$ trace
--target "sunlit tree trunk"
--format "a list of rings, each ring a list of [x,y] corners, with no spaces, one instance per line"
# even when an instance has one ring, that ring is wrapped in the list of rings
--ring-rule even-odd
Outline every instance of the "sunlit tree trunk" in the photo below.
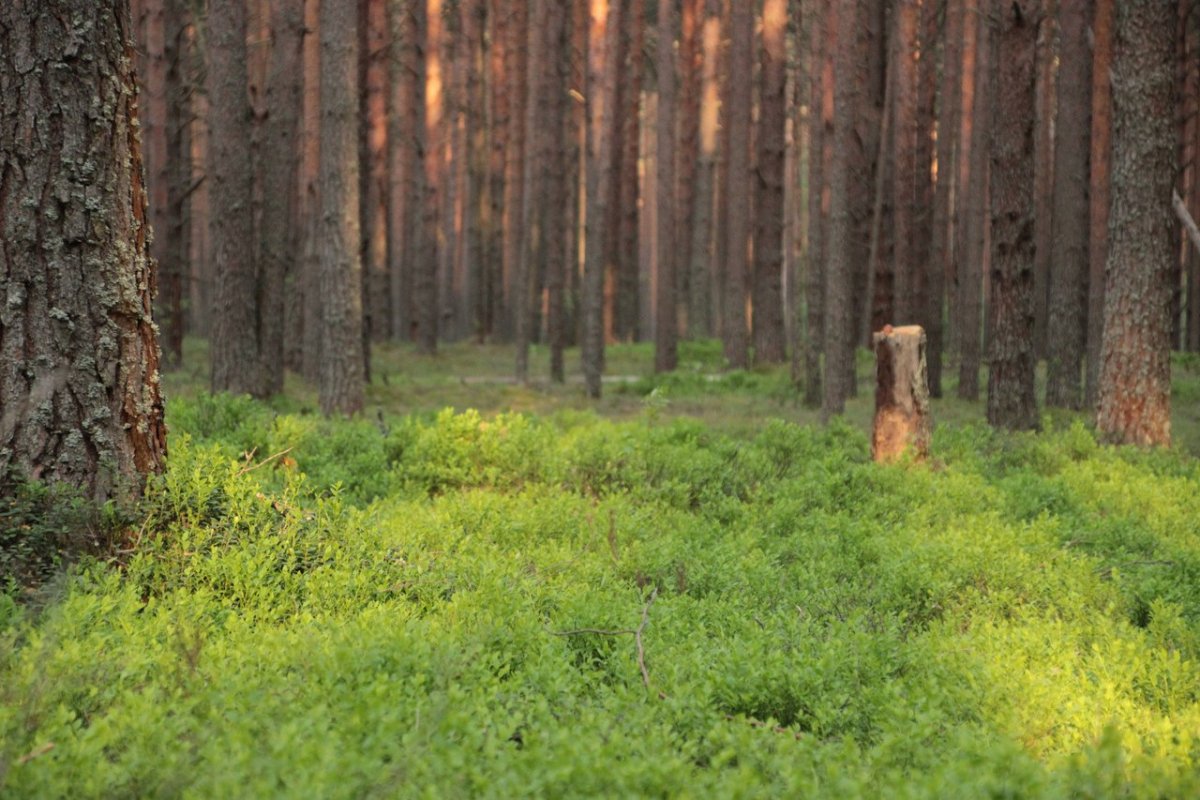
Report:
[[[137,82],[131,58],[134,38],[128,4],[122,0],[55,0],[0,4],[0,52],[5,56],[4,96],[0,106],[0,238],[4,250],[0,278],[7,297],[0,307],[0,495],[11,476],[71,484],[98,502],[138,492],[144,476],[163,470],[166,447],[156,330],[150,314],[156,274],[149,250],[147,199],[137,121]]]
[[[678,117],[679,139],[676,162],[675,238],[676,246],[676,283],[679,288],[677,299],[681,335],[694,336],[691,310],[695,304],[691,297],[694,291],[706,290],[705,286],[693,287],[692,253],[694,242],[691,226],[696,202],[701,133],[700,124],[704,62],[703,38],[704,0],[682,0],[680,44],[680,87]]]
[[[690,260],[685,267],[690,270],[689,287],[688,331],[691,336],[711,336],[713,332],[713,282],[712,277],[714,184],[716,170],[720,92],[718,68],[721,33],[719,0],[706,0],[701,34],[703,67],[699,119],[699,160],[696,168],[695,189],[689,231],[691,237]]]
[[[787,57],[786,50],[787,0],[766,0],[763,9],[763,31],[761,73],[762,78],[757,131],[755,142],[758,156],[755,174],[756,201],[754,207],[753,331],[754,363],[782,363],[785,358],[785,335],[783,315],[783,290],[784,182],[785,178]]]

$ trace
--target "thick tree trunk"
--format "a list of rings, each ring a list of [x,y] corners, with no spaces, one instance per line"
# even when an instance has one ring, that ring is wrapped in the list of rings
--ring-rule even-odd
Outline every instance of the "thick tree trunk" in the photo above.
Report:
[[[676,230],[675,199],[676,75],[674,49],[675,25],[674,0],[658,0],[658,46],[657,51],[658,111],[657,144],[658,167],[657,174],[657,233],[658,279],[656,296],[655,371],[660,373],[673,371],[677,365],[678,326],[676,300]]]
[[[852,299],[853,267],[851,260],[852,249],[853,211],[850,207],[851,166],[854,111],[855,44],[858,16],[856,3],[838,3],[830,18],[835,20],[836,30],[828,34],[834,45],[834,119],[829,177],[830,199],[824,301],[824,341],[825,363],[823,414],[826,419],[843,413],[846,399],[851,395],[854,357],[854,339]]]
[[[263,396],[267,393],[259,371],[259,350],[256,303],[259,279],[253,239],[253,194],[251,160],[250,108],[247,101],[246,10],[243,0],[210,0],[207,37],[209,58],[207,66],[209,111],[210,241],[215,269],[216,299],[211,346],[211,390]]]
[[[321,219],[320,187],[321,71],[320,0],[305,0],[305,23],[307,31],[303,47],[304,89],[303,132],[304,142],[302,155],[304,216],[301,273],[303,337],[301,370],[306,381],[319,386],[322,367],[322,348],[323,334],[319,243]]]
[[[582,357],[586,394],[592,398],[600,398],[604,353],[604,238],[608,203],[611,193],[613,149],[611,116],[614,112],[617,71],[611,57],[618,51],[617,42],[623,0],[589,0],[590,20],[588,48],[588,67],[587,96],[589,120],[587,140],[586,223],[584,269],[582,285]]]
[[[1108,251],[1111,161],[1112,115],[1112,91],[1110,79],[1114,45],[1114,0],[1095,0],[1095,13],[1093,25],[1093,46],[1091,140],[1089,167],[1089,235],[1087,363],[1085,393],[1085,406],[1090,409],[1096,407],[1099,401],[1103,334],[1105,323],[1106,264]]]
[[[819,408],[823,399],[823,390],[821,357],[824,350],[824,279],[826,259],[827,221],[825,155],[827,145],[825,133],[833,106],[825,101],[832,98],[832,64],[827,52],[826,37],[831,10],[829,0],[810,0],[810,33],[809,152],[808,175],[809,194],[808,251],[806,257],[806,313],[805,404],[811,408]]]
[[[145,475],[162,472],[166,446],[156,330],[150,315],[156,274],[149,250],[147,200],[137,123],[137,85],[133,61],[134,40],[128,5],[122,0],[58,0],[0,3],[0,48],[7,66],[0,85],[0,232],[5,258],[0,259],[0,286],[5,296],[0,306],[0,492],[12,477],[72,484],[97,502],[137,492]]]
[[[964,204],[965,215],[963,257],[958,265],[957,324],[960,357],[958,397],[965,400],[977,400],[979,395],[980,343],[980,327],[983,266],[988,223],[986,213],[988,186],[988,122],[991,118],[990,41],[989,23],[984,16],[975,15],[975,39],[968,58],[964,58],[964,71],[971,65],[973,72],[968,91],[964,90],[964,135],[969,132],[969,162]],[[965,105],[970,100],[972,110],[970,117],[966,117]]]
[[[1092,0],[1060,0],[1060,54],[1053,223],[1054,231],[1050,283],[1047,394],[1047,405],[1077,409],[1081,407],[1082,369],[1087,302],[1085,289],[1088,263],[1089,229],[1089,158],[1091,142],[1091,95],[1079,87],[1091,87],[1091,54],[1088,42],[1092,13]]]
[[[754,15],[750,3],[733,2],[730,11],[730,31],[728,111],[726,122],[729,131],[728,168],[728,184],[722,190],[725,206],[726,241],[725,288],[723,304],[722,336],[726,362],[731,369],[744,369],[749,367],[746,310],[746,298],[749,278],[748,259],[752,227],[751,220],[753,196],[751,190],[751,147],[753,56]]]
[[[1112,200],[1110,220],[1098,430],[1109,441],[1145,446],[1170,445],[1170,272],[1177,255],[1171,235],[1174,224],[1171,203],[1176,157],[1176,87],[1173,63],[1175,48],[1175,11],[1172,4],[1157,0],[1124,0],[1116,5],[1115,44],[1112,73],[1113,127]]]
[[[991,52],[999,71],[991,121],[991,158],[990,173],[992,225],[992,279],[988,395],[988,421],[992,426],[1020,430],[1037,428],[1038,417],[1034,385],[1036,358],[1033,348],[1034,288],[1034,163],[1038,28],[1041,23],[1037,0],[1013,0],[1002,4],[996,41]]]
[[[786,355],[783,310],[783,281],[784,193],[786,138],[786,48],[787,0],[766,0],[763,12],[762,85],[756,141],[758,155],[755,214],[753,300],[754,363],[783,363]]]
[[[272,48],[266,87],[267,118],[265,124],[263,203],[259,250],[262,273],[259,302],[260,367],[265,392],[270,395],[282,393],[284,384],[284,304],[286,276],[296,261],[296,238],[292,231],[296,214],[292,204],[298,177],[298,149],[302,103],[302,54],[304,30],[303,8],[292,3],[275,2],[271,14]]]
[[[322,114],[321,121],[320,188],[322,213],[320,231],[320,283],[323,331],[320,401],[323,414],[357,414],[363,410],[365,390],[362,351],[362,309],[360,243],[357,87],[357,38],[355,0],[322,0],[320,17]]]

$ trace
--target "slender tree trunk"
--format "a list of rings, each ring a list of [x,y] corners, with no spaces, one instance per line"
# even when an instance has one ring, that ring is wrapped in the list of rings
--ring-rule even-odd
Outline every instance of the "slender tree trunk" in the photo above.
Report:
[[[753,292],[753,337],[756,363],[783,363],[786,355],[783,310],[783,290],[784,182],[785,178],[787,57],[786,48],[787,0],[766,0],[763,11],[762,85],[756,142],[758,152],[755,211]]]
[[[916,170],[915,191],[917,199],[915,216],[914,259],[912,313],[927,333],[927,364],[931,359],[932,345],[941,346],[941,320],[943,283],[940,270],[931,263],[935,200],[933,183],[934,149],[933,133],[935,124],[938,79],[936,53],[939,34],[939,9],[936,3],[925,1],[922,5],[919,49],[918,100],[916,112]],[[940,352],[937,358],[940,367]]]
[[[304,40],[304,105],[303,192],[305,208],[304,241],[302,248],[303,339],[302,356],[302,373],[309,383],[319,385],[321,379],[323,338],[322,305],[320,286],[321,274],[319,248],[321,217],[320,189],[321,113],[322,109],[321,94],[320,0],[306,0],[305,13],[306,28],[310,31]]]
[[[212,365],[211,390],[265,396],[265,389],[259,373],[259,349],[256,305],[258,276],[253,239],[253,194],[251,161],[250,110],[247,99],[246,12],[243,0],[211,0],[208,18],[208,83],[210,147],[209,171],[211,183],[210,237],[214,260],[217,300],[213,323],[211,350]]]
[[[582,291],[583,320],[582,357],[586,391],[589,397],[600,398],[604,351],[603,309],[604,270],[603,249],[608,200],[611,194],[613,148],[611,118],[615,104],[617,71],[611,57],[618,51],[617,43],[622,0],[589,0],[590,18],[588,49],[588,103],[587,180],[585,258]]]
[[[1093,25],[1093,46],[1091,140],[1089,167],[1089,238],[1087,363],[1085,393],[1085,407],[1095,408],[1099,401],[1103,334],[1105,323],[1106,268],[1108,249],[1108,224],[1110,200],[1112,117],[1112,90],[1109,76],[1112,68],[1114,41],[1114,0],[1095,0],[1095,13]]]
[[[420,354],[431,355],[437,352],[439,305],[438,279],[439,255],[442,246],[439,242],[440,198],[443,153],[438,136],[441,124],[441,95],[435,92],[442,86],[441,65],[438,45],[440,38],[430,18],[430,11],[440,10],[440,0],[415,0],[413,11],[417,48],[415,59],[421,62],[418,83],[417,111],[421,124],[416,134],[420,139],[420,161],[422,172],[417,198],[412,205],[415,210],[413,224],[418,230],[414,247],[413,296],[413,314],[415,321],[415,338]]]
[[[508,73],[512,57],[509,50],[509,27],[512,23],[509,7],[511,0],[487,0],[490,49],[489,58],[489,108],[491,140],[488,161],[488,191],[490,206],[483,235],[483,265],[481,271],[482,338],[490,339],[499,333],[504,313],[502,280],[508,141],[511,118]]]
[[[487,172],[492,125],[487,112],[488,87],[492,79],[487,70],[488,56],[486,36],[486,6],[484,0],[463,0],[461,7],[464,34],[467,40],[470,65],[467,76],[467,101],[465,105],[465,131],[468,142],[467,200],[464,205],[462,228],[466,246],[462,291],[464,334],[482,341],[485,312],[482,290],[485,273],[485,233],[491,211],[490,182]]]
[[[510,17],[506,25],[508,36],[507,46],[508,62],[506,66],[508,81],[509,116],[504,191],[503,254],[501,283],[502,311],[501,330],[506,338],[511,338],[515,332],[516,305],[515,284],[523,239],[521,225],[523,218],[525,184],[523,180],[527,133],[526,118],[528,66],[528,45],[527,0],[510,0],[509,11]]]
[[[657,224],[658,280],[656,297],[655,372],[672,372],[677,366],[677,348],[678,326],[676,299],[676,254],[675,178],[676,156],[675,151],[677,90],[674,49],[675,31],[675,0],[658,0],[658,50],[657,54],[658,106],[657,151],[658,155]]]
[[[59,0],[0,4],[0,51],[5,58],[4,99],[0,104],[0,237],[5,254],[0,271],[7,301],[0,307],[0,494],[12,476],[72,484],[99,503],[138,492],[144,476],[163,471],[166,447],[156,330],[150,315],[156,272],[149,252],[147,195],[137,123],[137,82],[132,56],[133,29],[128,4],[120,0]]]
[[[720,85],[718,67],[721,36],[719,0],[705,0],[701,50],[703,65],[699,126],[699,160],[696,168],[694,199],[692,206],[689,232],[691,237],[690,254],[686,267],[690,272],[689,289],[688,332],[693,337],[711,336],[713,332],[712,303],[713,286],[712,275],[714,182],[716,171]]]
[[[1175,11],[1173,4],[1156,0],[1124,0],[1116,5],[1114,54],[1112,71],[1113,131],[1112,197],[1099,406],[1097,429],[1112,442],[1145,446],[1170,446],[1170,270],[1176,254],[1171,236],[1174,220],[1170,204],[1176,160],[1176,85],[1173,67],[1175,48]]]
[[[990,38],[989,23],[985,17],[976,14],[976,36],[970,59],[964,59],[964,70],[969,60],[973,63],[974,73],[971,83],[972,112],[969,120],[964,119],[964,132],[970,127],[969,163],[965,202],[965,238],[962,260],[958,266],[958,325],[960,365],[958,395],[961,400],[977,400],[979,395],[980,343],[980,325],[983,265],[988,223],[986,214],[988,178],[987,174],[989,155],[987,121],[991,119]],[[968,93],[964,91],[964,105],[968,100]]]
[[[516,379],[524,384],[528,379],[528,352],[532,336],[533,296],[538,264],[542,251],[541,235],[545,209],[540,204],[545,199],[542,189],[546,151],[546,137],[549,132],[544,126],[543,107],[550,102],[543,77],[545,73],[543,49],[547,0],[533,0],[533,23],[527,26],[525,121],[526,151],[522,166],[521,181],[523,185],[520,230],[521,240],[520,253],[514,268],[512,309],[516,346]]]
[[[545,183],[547,274],[547,336],[550,349],[550,378],[559,384],[565,381],[564,351],[567,339],[565,308],[567,275],[576,260],[571,227],[575,216],[571,213],[577,190],[572,179],[577,161],[573,144],[575,129],[571,105],[575,102],[567,90],[572,84],[572,68],[569,54],[570,38],[568,9],[551,2],[546,30],[548,83],[552,91],[546,120],[552,137],[549,142],[549,160]]]
[[[695,244],[691,226],[695,210],[700,152],[700,121],[704,67],[703,33],[704,0],[682,0],[680,49],[679,145],[677,153],[675,219],[676,262],[680,335],[695,336],[690,312],[695,304],[691,296],[698,288],[693,286],[692,252]]]
[[[390,326],[392,338],[403,341],[409,337],[412,325],[411,311],[413,260],[412,219],[418,212],[412,204],[418,194],[413,187],[419,170],[417,136],[416,74],[410,70],[415,60],[416,43],[411,5],[414,0],[389,0],[389,19],[391,30],[389,54],[390,84],[388,138],[389,183],[387,220]]]
[[[992,277],[991,330],[988,390],[988,420],[991,425],[1008,429],[1034,429],[1039,425],[1034,384],[1036,357],[1033,347],[1034,290],[1034,164],[1038,29],[1041,23],[1038,0],[1013,0],[1002,4],[997,39],[991,51],[999,71],[991,121]]]
[[[191,10],[187,0],[166,0],[164,12],[165,41],[166,147],[166,202],[165,225],[156,235],[161,238],[162,256],[159,265],[159,301],[156,307],[163,351],[163,366],[169,369],[182,363],[185,326],[184,310],[189,296],[188,278],[191,273],[189,220],[193,188],[191,143],[192,91],[190,26]]]
[[[821,359],[824,348],[824,278],[827,253],[826,241],[827,223],[825,153],[827,145],[825,131],[833,107],[825,100],[832,97],[832,63],[828,56],[826,38],[832,9],[828,0],[810,0],[810,49],[811,53],[808,180],[809,184],[809,219],[806,291],[807,350],[805,368],[805,404],[811,408],[820,407],[824,396]]]
[[[928,316],[930,323],[927,333],[927,361],[931,397],[942,398],[943,356],[947,338],[944,324],[947,278],[954,273],[954,227],[955,182],[958,171],[959,149],[956,144],[962,100],[962,60],[964,0],[946,0],[937,122],[937,179],[935,190],[930,263],[931,279]]]
[[[1057,43],[1054,7],[1061,4],[1064,0],[1041,0],[1046,21],[1041,27],[1037,49],[1037,82],[1035,110],[1036,124],[1034,195],[1035,199],[1034,296],[1034,352],[1036,360],[1047,358],[1049,351],[1049,329],[1050,275],[1053,268],[1054,232],[1059,222],[1054,218],[1058,210],[1053,200],[1057,185],[1056,144],[1056,120],[1058,113],[1056,98],[1057,77],[1055,67],[1060,52]],[[1081,97],[1085,96],[1076,85],[1070,89]]]
[[[731,369],[744,369],[749,366],[747,334],[746,301],[749,274],[748,259],[751,234],[751,146],[753,55],[754,16],[750,3],[733,2],[730,14],[730,34],[728,112],[726,123],[729,129],[728,184],[722,191],[726,205],[725,220],[727,236],[726,279],[722,329],[725,359]]]
[[[638,341],[643,333],[640,322],[641,291],[640,286],[639,230],[641,219],[639,204],[640,112],[644,68],[645,0],[630,0],[624,19],[623,51],[620,56],[621,74],[618,86],[618,113],[614,123],[619,159],[615,205],[610,205],[609,247],[616,247],[605,259],[614,273],[615,296],[612,300],[612,329],[615,339],[628,342]]]
[[[1060,59],[1055,163],[1053,253],[1050,278],[1047,405],[1078,409],[1082,400],[1082,369],[1087,303],[1085,288],[1089,254],[1089,158],[1091,142],[1091,95],[1079,87],[1091,87],[1091,54],[1088,41],[1093,5],[1091,0],[1060,0]]]
[[[359,193],[358,122],[356,0],[322,0],[320,12],[322,113],[321,118],[320,188],[322,213],[320,231],[321,300],[323,331],[320,407],[325,415],[361,413],[364,405],[364,362],[362,356],[362,332],[363,318],[361,284]]]
[[[851,262],[852,211],[850,201],[852,131],[854,116],[855,34],[858,22],[857,3],[838,3],[830,16],[837,29],[828,33],[834,48],[834,114],[832,150],[829,175],[830,201],[824,300],[824,335],[825,369],[823,413],[826,419],[843,413],[852,388],[846,364],[854,365],[854,337],[851,292],[854,271]]]
[[[916,58],[919,7],[917,0],[898,0],[894,11],[895,31],[895,94],[895,130],[893,150],[895,169],[893,182],[894,196],[895,254],[894,261],[894,324],[905,325],[917,322],[913,314],[913,276],[916,270],[915,249],[917,201],[916,186],[918,166],[916,140],[918,134],[916,121],[918,68]]]

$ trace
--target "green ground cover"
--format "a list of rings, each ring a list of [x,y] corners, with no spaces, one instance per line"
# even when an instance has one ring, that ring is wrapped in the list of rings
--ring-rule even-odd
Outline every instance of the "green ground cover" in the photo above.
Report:
[[[1100,446],[1080,418],[1051,415],[1042,434],[999,436],[980,423],[978,405],[943,401],[930,462],[881,467],[868,462],[869,359],[847,419],[822,429],[794,400],[780,371],[715,375],[720,351],[705,342],[685,350],[681,375],[649,379],[648,348],[616,348],[608,371],[631,377],[590,407],[576,385],[519,387],[486,380],[508,373],[508,350],[465,346],[430,360],[399,348],[378,353],[366,419],[326,423],[313,414],[314,394],[298,382],[273,406],[202,393],[202,370],[170,376],[171,469],[136,512],[72,510],[47,492],[29,487],[0,517],[48,538],[75,519],[101,552],[29,593],[0,593],[0,797],[197,796],[473,796],[1184,797],[1200,795],[1200,463],[1190,455],[1198,381],[1191,361],[1176,362],[1176,449],[1150,453]]]

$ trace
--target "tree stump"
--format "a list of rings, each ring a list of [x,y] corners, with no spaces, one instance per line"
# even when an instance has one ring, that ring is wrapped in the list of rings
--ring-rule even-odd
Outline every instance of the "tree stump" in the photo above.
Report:
[[[893,327],[889,325],[872,337],[877,363],[876,409],[872,435],[872,458],[877,462],[891,462],[896,460],[910,447],[914,448],[917,458],[924,458],[928,453],[932,426],[929,411],[929,393],[926,360],[926,334],[921,326]]]

